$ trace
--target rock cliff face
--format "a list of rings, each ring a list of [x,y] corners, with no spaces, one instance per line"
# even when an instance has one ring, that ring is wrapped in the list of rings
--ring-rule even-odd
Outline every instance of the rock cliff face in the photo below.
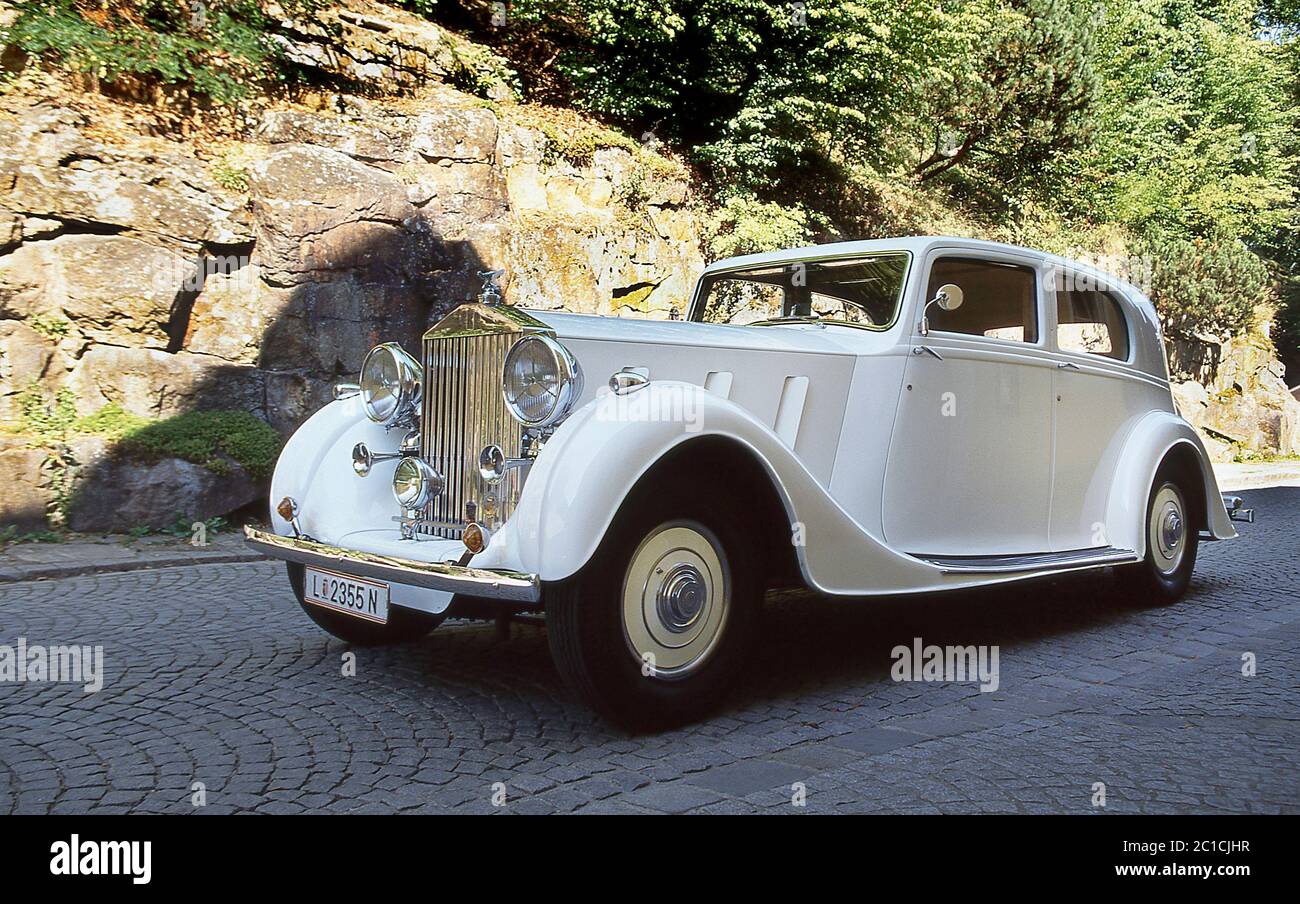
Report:
[[[244,144],[246,193],[223,189],[201,162],[149,138],[114,148],[88,138],[86,115],[38,104],[11,120],[15,139],[0,151],[0,197],[8,242],[0,261],[0,340],[5,378],[0,417],[15,419],[17,397],[34,381],[50,389],[70,386],[83,415],[112,400],[136,415],[164,417],[192,407],[236,403],[288,432],[323,401],[331,380],[355,372],[366,349],[385,338],[413,344],[423,327],[475,293],[478,270],[505,267],[507,296],[529,306],[619,314],[647,314],[681,305],[702,263],[683,178],[677,183],[637,177],[638,155],[620,148],[599,149],[587,167],[545,163],[545,139],[533,129],[512,125],[464,95],[449,89],[428,92],[410,113],[354,98],[339,98],[341,111],[271,110],[253,141]],[[635,209],[618,198],[621,186],[634,177],[642,194]]]
[[[684,169],[576,117],[553,126],[543,113],[513,104],[490,59],[430,23],[369,5],[327,13],[333,28],[286,22],[282,34],[292,53],[334,75],[403,95],[368,99],[337,92],[261,109],[243,138],[220,151],[129,132],[102,138],[96,112],[31,95],[6,98],[0,154],[0,422],[20,423],[34,387],[51,400],[63,393],[84,417],[112,402],[131,415],[163,419],[194,408],[250,410],[286,435],[327,400],[332,382],[355,375],[365,351],[380,341],[397,340],[413,351],[424,328],[478,291],[477,271],[504,268],[507,299],[530,306],[632,316],[659,315],[682,305],[703,263]],[[121,480],[121,469],[94,452],[78,466],[82,481]],[[133,512],[145,524],[171,523],[180,497],[169,491],[154,511]],[[187,515],[205,517],[242,501],[226,497],[209,505],[198,488]],[[486,79],[486,101],[436,80]],[[80,518],[81,530],[124,526],[107,514]],[[0,523],[39,520],[30,499],[22,512],[0,512]],[[9,452],[1,479],[30,464],[29,457]]]
[[[1283,366],[1273,346],[1264,335],[1251,334],[1232,339],[1223,344],[1199,343],[1191,351],[1182,343],[1174,349],[1174,395],[1180,411],[1200,432],[1212,458],[1217,461],[1229,461],[1238,455],[1300,455],[1300,402],[1288,391]],[[1180,356],[1196,361],[1197,365],[1178,373]]]

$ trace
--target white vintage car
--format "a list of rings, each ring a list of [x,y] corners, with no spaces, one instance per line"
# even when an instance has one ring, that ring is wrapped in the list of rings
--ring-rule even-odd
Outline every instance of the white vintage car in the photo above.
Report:
[[[346,642],[379,643],[419,637],[449,614],[542,614],[559,672],[591,706],[621,724],[651,724],[690,719],[716,700],[741,666],[765,587],[795,585],[865,604],[873,597],[956,590],[1070,571],[1114,567],[1142,601],[1176,601],[1188,586],[1200,539],[1233,538],[1232,520],[1252,517],[1237,499],[1221,497],[1203,445],[1172,402],[1160,327],[1152,304],[1132,286],[1075,262],[1020,248],[962,239],[923,237],[833,244],[723,260],[703,271],[684,319],[653,321],[534,311],[503,304],[492,273],[478,302],[458,307],[425,334],[418,359],[391,342],[368,353],[357,384],[347,384],[287,442],[273,477],[271,531],[247,530],[249,545],[288,562],[291,585],[312,620]]]

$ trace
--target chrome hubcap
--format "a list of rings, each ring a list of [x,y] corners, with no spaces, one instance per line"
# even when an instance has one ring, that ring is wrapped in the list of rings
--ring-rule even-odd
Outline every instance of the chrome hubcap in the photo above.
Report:
[[[660,621],[672,633],[682,633],[690,629],[707,606],[708,590],[705,580],[698,568],[691,564],[678,564],[668,573],[663,576],[657,596],[657,610]]]
[[[696,522],[676,521],[659,526],[644,539],[630,560],[623,586],[623,628],[630,651],[641,662],[644,675],[661,679],[682,678],[699,668],[714,650],[726,624],[729,607],[730,575],[721,544],[709,530]]]
[[[1177,511],[1171,510],[1165,513],[1162,523],[1162,546],[1168,553],[1176,550],[1182,539],[1182,521]]]
[[[1151,510],[1149,532],[1149,540],[1155,565],[1163,574],[1170,574],[1177,570],[1183,559],[1187,529],[1182,498],[1177,488],[1167,483],[1157,493]]]

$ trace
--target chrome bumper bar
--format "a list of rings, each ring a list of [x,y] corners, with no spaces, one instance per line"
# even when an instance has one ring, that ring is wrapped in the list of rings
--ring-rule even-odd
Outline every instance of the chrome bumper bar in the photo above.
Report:
[[[1254,523],[1254,509],[1243,508],[1243,500],[1237,496],[1223,494],[1222,498],[1230,520],[1247,523]]]
[[[350,575],[480,597],[521,602],[538,602],[541,596],[540,581],[536,575],[502,570],[487,570],[445,563],[431,563],[347,549],[303,538],[287,537],[245,526],[245,542],[250,548],[272,557],[305,565],[340,571]]]

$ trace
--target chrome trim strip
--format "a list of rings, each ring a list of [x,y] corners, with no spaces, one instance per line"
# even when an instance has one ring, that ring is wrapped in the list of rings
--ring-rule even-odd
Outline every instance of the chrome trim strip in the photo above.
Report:
[[[945,574],[991,574],[1067,570],[1135,563],[1141,560],[1135,551],[1116,548],[1097,548],[1062,552],[974,557],[915,555],[917,559],[940,568]]]
[[[245,542],[250,548],[272,557],[315,567],[336,569],[348,574],[455,593],[502,600],[535,603],[541,598],[540,580],[536,575],[504,570],[489,570],[451,564],[424,562],[342,548],[302,538],[293,538],[245,527]]]

